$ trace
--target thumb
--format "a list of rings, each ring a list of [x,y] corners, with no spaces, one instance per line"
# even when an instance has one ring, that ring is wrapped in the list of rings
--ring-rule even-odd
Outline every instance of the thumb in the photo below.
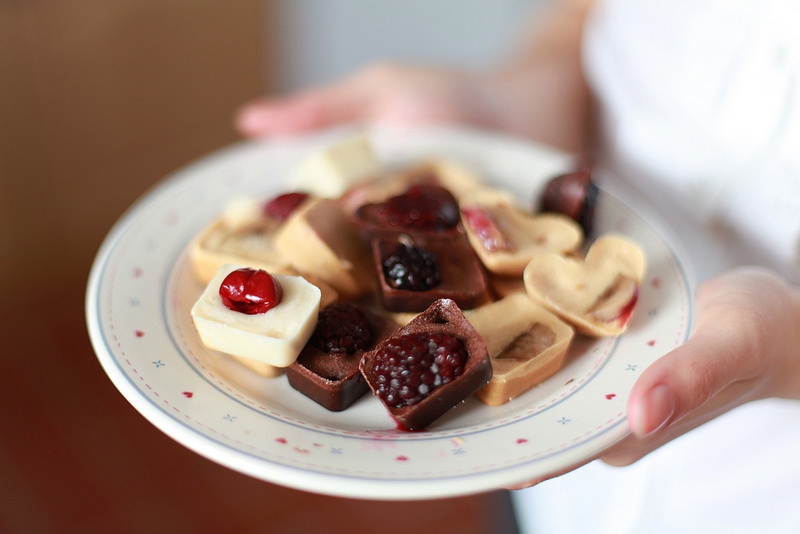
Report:
[[[651,434],[692,414],[688,426],[695,427],[725,410],[752,399],[758,393],[757,382],[763,375],[765,334],[770,331],[762,314],[752,304],[752,296],[748,290],[735,291],[725,286],[709,285],[698,293],[697,313],[698,321],[694,332],[686,343],[654,362],[642,375],[634,386],[628,404],[628,414],[632,433],[640,438]]]
[[[659,359],[644,371],[632,388],[627,407],[631,435],[622,440],[603,455],[604,461],[613,465],[627,465],[677,437],[744,403],[783,391],[793,391],[791,377],[800,377],[800,369],[781,363],[789,352],[789,348],[797,345],[795,306],[785,283],[772,274],[759,270],[741,269],[707,282],[698,290],[696,312],[696,328],[687,342]]]
[[[636,383],[631,393],[627,407],[630,429],[634,435],[641,438],[653,434],[704,406],[721,391],[738,379],[735,353],[719,349],[719,342],[714,340],[708,333],[703,332],[697,334],[684,345],[659,359],[646,370]]]
[[[660,358],[644,371],[635,384],[628,401],[627,411],[631,435],[625,438],[603,454],[603,460],[612,465],[629,465],[675,438],[700,426],[734,407],[747,401],[753,393],[752,380],[746,378],[751,374],[738,363],[747,359],[744,351],[730,346],[720,333],[700,328],[685,344]]]

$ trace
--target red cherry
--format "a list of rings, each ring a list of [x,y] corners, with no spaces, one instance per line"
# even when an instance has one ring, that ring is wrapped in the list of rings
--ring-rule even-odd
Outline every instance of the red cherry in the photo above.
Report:
[[[232,310],[250,315],[264,313],[280,303],[282,296],[282,288],[275,278],[262,269],[257,270],[250,268],[240,268],[227,275],[220,286],[219,293],[225,306]]]

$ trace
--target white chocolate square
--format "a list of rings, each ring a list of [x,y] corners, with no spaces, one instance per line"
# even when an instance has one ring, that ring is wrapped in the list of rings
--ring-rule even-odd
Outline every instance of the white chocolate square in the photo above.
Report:
[[[376,157],[368,140],[363,134],[341,141],[330,147],[313,154],[298,167],[293,177],[292,185],[297,189],[306,191],[318,197],[325,198],[338,198],[349,189],[356,185],[377,177],[381,171],[381,165]]]
[[[318,316],[321,294],[320,290],[300,276],[271,274],[281,286],[283,293],[281,303],[264,313],[249,315],[229,309],[223,303],[219,293],[219,288],[225,277],[240,266],[227,264],[221,268],[192,308],[191,313],[196,328],[204,345],[211,349],[242,358],[247,358],[277,367],[286,367],[294,362],[315,329]]]

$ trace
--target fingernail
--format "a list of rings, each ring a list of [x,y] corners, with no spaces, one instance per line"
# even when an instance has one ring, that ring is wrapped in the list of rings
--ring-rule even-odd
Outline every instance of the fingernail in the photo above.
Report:
[[[652,434],[656,432],[668,424],[674,413],[675,409],[675,399],[671,390],[668,386],[661,384],[652,388],[644,397],[640,405],[632,410],[631,419],[631,430],[636,436],[643,437]]]

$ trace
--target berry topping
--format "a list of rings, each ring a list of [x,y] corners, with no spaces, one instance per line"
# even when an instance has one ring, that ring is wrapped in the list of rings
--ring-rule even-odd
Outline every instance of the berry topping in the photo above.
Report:
[[[265,215],[278,221],[282,221],[288,218],[294,210],[308,198],[308,194],[301,192],[290,192],[278,196],[265,203],[263,210]]]
[[[462,213],[465,221],[470,230],[479,238],[481,243],[486,250],[490,252],[505,251],[510,251],[514,249],[512,243],[507,240],[494,219],[487,209],[477,205],[462,209]]]
[[[438,387],[451,382],[463,373],[467,359],[467,351],[462,340],[454,335],[445,333],[413,333],[390,338],[376,355],[373,366],[376,382],[376,393],[386,405],[392,408],[399,408],[416,404],[429,395]]]
[[[582,167],[572,172],[554,177],[547,183],[540,200],[540,210],[546,212],[552,212],[564,214],[579,223],[587,235],[592,232],[594,220],[594,212],[599,190],[593,179],[591,167]]]
[[[328,353],[352,354],[357,351],[367,349],[372,341],[372,330],[363,311],[355,305],[350,303],[333,303],[320,312],[316,329],[311,339],[312,344],[322,351]]]
[[[427,291],[437,286],[441,281],[437,259],[434,254],[420,247],[399,243],[390,255],[383,259],[382,264],[384,276],[387,284],[392,288],[416,291]]]
[[[282,296],[282,288],[275,278],[262,269],[257,270],[250,268],[240,268],[227,275],[219,288],[219,294],[225,306],[234,311],[250,315],[264,313],[280,303]]]
[[[434,185],[416,185],[409,188],[404,194],[390,198],[381,205],[381,211],[386,223],[392,226],[422,230],[446,230],[455,227],[459,219],[459,211],[457,202],[450,192],[442,187]]]

